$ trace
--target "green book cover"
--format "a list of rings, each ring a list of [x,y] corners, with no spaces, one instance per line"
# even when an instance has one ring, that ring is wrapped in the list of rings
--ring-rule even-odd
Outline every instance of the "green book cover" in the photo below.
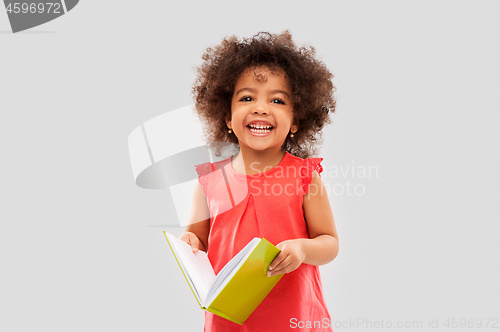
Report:
[[[265,239],[255,238],[246,245],[216,276],[205,253],[200,251],[196,254],[192,253],[191,247],[174,236],[164,231],[165,236],[174,255],[189,285],[201,308],[241,325],[251,314],[264,299],[281,278],[283,274],[270,277],[267,276],[268,267],[280,250]]]

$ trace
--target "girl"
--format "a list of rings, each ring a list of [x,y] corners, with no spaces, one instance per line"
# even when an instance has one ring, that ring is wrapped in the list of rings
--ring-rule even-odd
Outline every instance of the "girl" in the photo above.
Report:
[[[338,254],[338,239],[333,216],[325,188],[320,177],[322,158],[310,158],[315,152],[316,143],[321,139],[321,131],[325,124],[330,123],[329,112],[335,111],[334,87],[331,81],[332,75],[323,63],[314,58],[314,48],[297,47],[292,40],[291,34],[287,31],[278,35],[260,33],[250,39],[238,40],[235,36],[224,39],[220,45],[207,49],[203,56],[204,62],[198,69],[198,78],[193,87],[197,111],[205,122],[210,142],[228,142],[238,144],[238,154],[219,162],[196,165],[199,180],[193,196],[193,205],[188,226],[180,238],[191,245],[194,252],[201,250],[206,251],[216,273],[254,237],[263,237],[275,245],[281,250],[269,267],[267,275],[286,274],[242,326],[207,312],[205,314],[205,331],[286,331],[296,328],[306,331],[331,331],[331,320],[324,300],[318,266],[332,261]]]

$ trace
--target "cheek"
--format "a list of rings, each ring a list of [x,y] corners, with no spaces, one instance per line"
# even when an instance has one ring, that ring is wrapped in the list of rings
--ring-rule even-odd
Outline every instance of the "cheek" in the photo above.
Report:
[[[233,125],[237,126],[241,125],[241,124],[244,119],[244,114],[236,107],[237,108],[232,108],[230,117],[233,124]]]

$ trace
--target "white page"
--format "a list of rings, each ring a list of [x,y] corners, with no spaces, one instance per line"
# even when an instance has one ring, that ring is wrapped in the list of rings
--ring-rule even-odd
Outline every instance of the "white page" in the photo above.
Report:
[[[192,282],[199,299],[203,306],[209,289],[216,277],[206,253],[202,251],[198,251],[196,254],[192,252],[191,246],[174,236],[168,233],[166,233],[168,239],[173,248],[176,255],[184,271],[189,277],[188,277]]]
[[[211,287],[206,299],[207,305],[208,307],[232,278],[243,264],[258,245],[262,239],[259,238],[254,238],[236,255],[223,267],[217,276],[215,283]]]

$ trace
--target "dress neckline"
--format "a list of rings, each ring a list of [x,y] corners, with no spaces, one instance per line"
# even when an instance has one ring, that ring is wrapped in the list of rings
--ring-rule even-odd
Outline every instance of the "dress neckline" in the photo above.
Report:
[[[232,163],[234,155],[228,158],[229,159],[228,166],[230,172],[237,176],[247,178],[253,178],[265,175],[268,175],[274,172],[282,166],[285,161],[289,156],[289,152],[286,152],[280,163],[271,169],[264,172],[262,172],[250,175],[244,174],[239,173],[235,171],[232,165]]]

